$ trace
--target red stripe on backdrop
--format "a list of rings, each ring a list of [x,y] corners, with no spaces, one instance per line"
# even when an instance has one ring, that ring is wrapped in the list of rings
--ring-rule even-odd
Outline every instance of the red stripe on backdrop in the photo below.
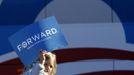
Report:
[[[54,51],[55,54],[56,52],[58,63],[58,64],[68,62],[78,61],[80,60],[95,59],[114,59],[129,60],[134,60],[134,52],[126,51],[115,49],[98,48],[70,48],[72,49],[67,49]]]

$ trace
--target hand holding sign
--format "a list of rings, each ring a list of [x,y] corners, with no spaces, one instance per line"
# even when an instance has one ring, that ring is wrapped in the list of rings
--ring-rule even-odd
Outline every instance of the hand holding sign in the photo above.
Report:
[[[38,56],[40,49],[43,49],[48,51],[52,51],[56,49],[62,48],[66,46],[67,46],[67,41],[66,41],[64,36],[55,18],[56,17],[49,17],[49,18],[42,20],[38,22],[32,24],[24,28],[17,32],[13,35],[10,38],[9,36],[9,40],[12,46],[15,50],[18,55],[25,66],[27,66],[37,59],[38,57]]]

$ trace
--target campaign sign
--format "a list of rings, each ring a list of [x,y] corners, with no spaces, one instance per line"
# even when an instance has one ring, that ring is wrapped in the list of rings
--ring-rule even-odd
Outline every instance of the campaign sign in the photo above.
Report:
[[[24,65],[27,66],[31,64],[38,58],[39,51],[42,49],[47,51],[51,51],[61,48],[65,48],[63,47],[67,46],[67,42],[61,30],[61,29],[58,24],[55,17],[53,16],[51,17],[50,17],[46,19],[44,19],[40,21],[27,26],[27,27],[24,28],[14,34],[10,37],[9,36],[9,40],[13,48],[16,52]]]

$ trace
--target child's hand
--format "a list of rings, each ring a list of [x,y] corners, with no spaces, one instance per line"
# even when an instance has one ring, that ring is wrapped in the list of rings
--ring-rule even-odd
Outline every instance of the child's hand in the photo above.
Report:
[[[44,64],[46,59],[45,55],[48,53],[45,51],[40,51],[39,56],[41,65],[42,64]]]

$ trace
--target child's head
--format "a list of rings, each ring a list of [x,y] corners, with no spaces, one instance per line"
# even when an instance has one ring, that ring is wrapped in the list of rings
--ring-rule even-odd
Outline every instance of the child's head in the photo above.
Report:
[[[49,75],[54,75],[56,72],[57,65],[56,60],[56,55],[50,52],[49,51],[46,55],[45,67],[46,71],[46,73],[47,71]]]

